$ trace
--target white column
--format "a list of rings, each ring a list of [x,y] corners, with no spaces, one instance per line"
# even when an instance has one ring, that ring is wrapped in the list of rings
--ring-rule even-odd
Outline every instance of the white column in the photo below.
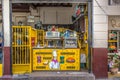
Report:
[[[4,46],[9,47],[10,45],[10,0],[2,0],[2,9],[3,21],[4,35]]]
[[[4,55],[4,61],[3,59],[4,63],[3,61],[4,68],[3,66],[4,71],[3,69],[3,75],[11,75],[12,74],[11,71],[12,71],[11,68],[12,70],[11,65],[11,46],[10,48],[11,44],[11,41],[10,43],[11,39],[11,35],[10,34],[11,30],[10,23],[10,19],[13,19],[11,18],[10,17],[10,1],[12,0],[2,0],[2,10],[3,22],[3,26],[4,32],[3,30],[4,34],[4,49],[3,47],[4,51],[3,57]]]
[[[107,48],[108,44],[107,40],[108,38],[108,17],[107,12],[108,0],[93,0],[93,48]]]

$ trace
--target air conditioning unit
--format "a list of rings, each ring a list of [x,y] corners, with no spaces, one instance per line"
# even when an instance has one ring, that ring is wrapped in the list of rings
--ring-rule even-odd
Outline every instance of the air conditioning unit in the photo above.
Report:
[[[120,0],[109,0],[109,4],[112,5],[120,5]]]

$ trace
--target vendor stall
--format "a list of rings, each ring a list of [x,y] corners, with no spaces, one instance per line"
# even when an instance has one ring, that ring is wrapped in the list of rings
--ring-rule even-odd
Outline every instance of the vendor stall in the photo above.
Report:
[[[81,68],[81,57],[81,53],[85,55],[86,58],[85,59],[86,62],[84,62],[85,66],[83,67],[82,68],[88,68],[88,58],[87,60],[88,54],[88,24],[87,9],[87,5],[85,4],[78,4],[80,5],[75,4],[73,5],[72,3],[72,7],[66,8],[66,9],[62,11],[63,7],[59,7],[60,10],[57,9],[52,7],[46,8],[47,7],[38,8],[38,12],[40,10],[39,16],[33,16],[32,14],[29,16],[28,17],[33,19],[29,19],[27,20],[29,21],[28,23],[33,25],[27,26],[22,26],[24,25],[24,21],[20,22],[22,21],[17,22],[19,23],[18,26],[13,26],[12,29],[12,70],[13,74],[30,73],[33,71],[79,71]],[[34,22],[34,18],[37,18],[36,17],[41,19],[38,20],[40,21]],[[73,8],[75,9],[75,13],[71,13]],[[70,13],[65,11],[71,8]],[[60,16],[64,14],[66,14],[67,15],[62,17]],[[42,14],[43,11],[46,14]],[[52,9],[53,11],[52,13],[51,11]],[[57,15],[58,17],[54,16]],[[49,10],[47,9],[50,9],[50,12]],[[38,17],[41,16],[43,17]],[[81,9],[81,13],[80,11]],[[54,22],[55,20],[55,24]]]
[[[79,41],[77,37],[77,33],[74,31],[66,29],[67,30],[63,29],[62,28],[62,32],[61,29],[56,29],[55,25],[54,27],[53,25],[49,30],[45,32],[45,35],[43,35],[44,33],[44,31],[40,30],[42,31],[38,30],[39,37],[40,35],[41,37],[42,38],[38,38],[38,42],[36,46],[33,49],[33,60],[32,62],[33,66],[33,70],[80,70],[80,45],[78,45]],[[40,32],[41,34],[41,35],[39,34]],[[41,43],[42,41],[42,45]]]

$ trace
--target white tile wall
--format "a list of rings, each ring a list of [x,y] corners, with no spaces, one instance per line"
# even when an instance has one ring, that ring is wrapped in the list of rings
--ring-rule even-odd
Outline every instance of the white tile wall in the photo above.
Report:
[[[108,43],[107,40],[94,40],[93,42],[94,48],[107,48]]]
[[[93,6],[98,6],[98,3],[97,5],[96,1],[102,6],[107,6],[108,4],[108,0],[93,0]]]
[[[9,0],[3,0],[2,3],[4,7],[2,8],[3,10],[3,19],[4,23],[3,21],[4,31],[4,37],[5,35],[4,40],[4,46],[10,46],[10,17],[9,12],[10,14],[9,4]]]
[[[108,38],[108,33],[106,32],[95,32],[93,33],[94,37],[94,40],[107,40]]]
[[[107,23],[108,19],[107,21],[107,16],[105,15],[94,15],[93,20],[95,21],[92,23]]]
[[[103,24],[105,23],[101,24],[93,24],[93,31],[107,31],[108,29],[108,24],[107,23]]]
[[[101,14],[102,15],[102,14],[105,15],[105,12],[103,12],[107,10],[107,7],[102,7],[103,8],[103,10],[101,8],[96,6],[93,8],[93,14]],[[103,10],[105,10],[103,11]],[[106,12],[106,13],[108,13]]]

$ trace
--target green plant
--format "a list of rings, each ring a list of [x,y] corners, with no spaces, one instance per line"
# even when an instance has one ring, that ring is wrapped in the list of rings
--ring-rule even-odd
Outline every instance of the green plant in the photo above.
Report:
[[[119,54],[118,56],[115,52],[114,55],[109,55],[108,57],[109,63],[109,67],[111,74],[116,74],[117,73],[119,69],[120,59]]]
[[[117,56],[116,52],[114,55],[109,55],[108,58],[109,62],[112,62],[112,67],[110,68],[118,68],[120,63],[120,58],[118,54]]]
[[[113,60],[113,68],[118,68],[120,63],[119,55],[115,54],[114,53]]]

